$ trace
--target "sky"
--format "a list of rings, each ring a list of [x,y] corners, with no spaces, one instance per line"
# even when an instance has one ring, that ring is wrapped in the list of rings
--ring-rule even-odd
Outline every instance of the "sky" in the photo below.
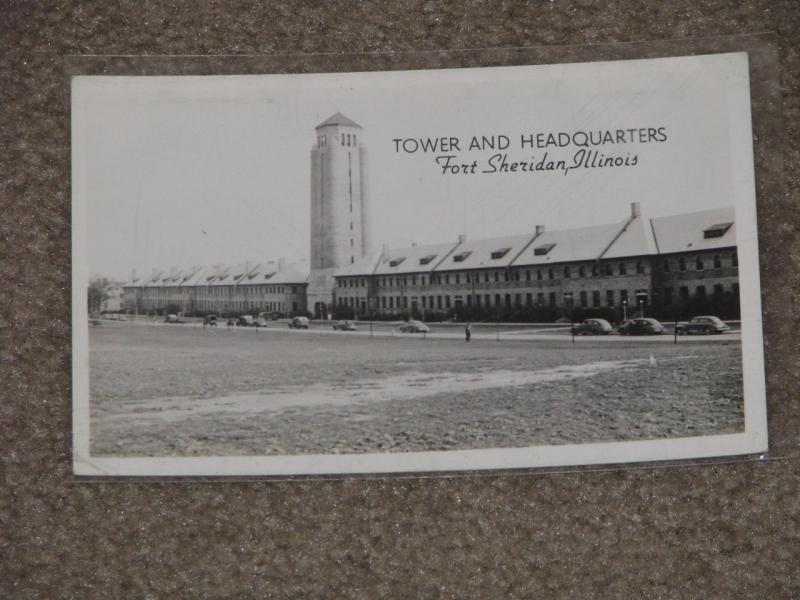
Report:
[[[377,247],[456,240],[459,234],[480,238],[530,232],[539,223],[551,230],[621,221],[629,214],[631,202],[640,202],[644,216],[660,216],[733,205],[740,159],[732,156],[742,139],[731,140],[732,98],[749,97],[746,54],[722,55],[562,65],[365,73],[183,77],[80,76],[72,79],[73,201],[84,216],[89,273],[123,279],[152,269],[285,258],[290,263],[309,259],[310,149],[316,144],[315,126],[339,111],[363,126],[361,141],[368,151],[373,240]],[[589,148],[609,156],[636,157],[636,166],[543,172],[481,173],[494,153],[505,152],[509,161],[537,162],[545,156],[571,164],[578,147],[520,148],[522,135],[663,128],[666,141],[611,143]],[[475,174],[443,174],[432,153],[397,153],[394,140],[443,137],[458,137],[461,149],[454,161],[479,164]],[[508,135],[510,146],[507,150],[466,150],[472,136]]]

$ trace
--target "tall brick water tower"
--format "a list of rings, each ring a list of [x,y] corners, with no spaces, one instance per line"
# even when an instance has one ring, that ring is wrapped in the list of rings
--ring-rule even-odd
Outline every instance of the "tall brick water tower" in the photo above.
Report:
[[[311,151],[311,210],[310,271],[308,293],[308,307],[316,318],[323,318],[331,311],[335,282],[333,276],[335,272],[358,260],[370,252],[369,200],[367,185],[367,154],[362,142],[362,127],[340,113],[336,113],[316,127],[316,145]]]

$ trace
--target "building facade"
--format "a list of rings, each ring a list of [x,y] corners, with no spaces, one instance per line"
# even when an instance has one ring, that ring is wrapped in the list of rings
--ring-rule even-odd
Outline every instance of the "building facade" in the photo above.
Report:
[[[738,315],[738,263],[732,207],[652,219],[642,217],[639,203],[632,203],[630,215],[616,223],[550,232],[540,225],[530,234],[471,241],[462,236],[456,243],[387,249],[337,272],[336,303],[339,314],[371,316],[412,315],[418,318],[454,316],[465,318],[486,317],[547,320],[574,313],[599,314],[615,320],[635,314],[649,314],[664,317],[712,310],[730,319]]]
[[[201,315],[211,313],[224,315],[257,314],[261,312],[276,313],[287,316],[298,314],[306,314],[307,300],[306,296],[307,278],[305,271],[279,261],[275,262],[247,263],[230,266],[220,264],[208,267],[195,266],[187,269],[153,270],[149,276],[138,277],[135,273],[124,289],[125,311],[136,314],[164,314],[170,312]]]

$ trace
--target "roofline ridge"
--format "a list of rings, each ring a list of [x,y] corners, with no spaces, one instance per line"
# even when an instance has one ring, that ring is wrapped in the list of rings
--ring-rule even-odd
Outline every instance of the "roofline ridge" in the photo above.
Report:
[[[595,260],[602,260],[603,257],[611,248],[621,236],[622,234],[627,228],[638,216],[630,215],[626,220],[623,225],[605,248],[601,252]]]

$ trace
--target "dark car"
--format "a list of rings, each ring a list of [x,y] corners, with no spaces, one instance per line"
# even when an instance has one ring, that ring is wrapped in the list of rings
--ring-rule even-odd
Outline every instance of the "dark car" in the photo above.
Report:
[[[399,329],[401,333],[426,333],[430,331],[429,327],[420,321],[416,320],[411,320],[406,323],[402,324]]]
[[[266,319],[260,316],[254,319],[254,325],[256,328],[267,327],[268,327],[268,323]]]
[[[619,327],[619,333],[622,335],[656,335],[661,334],[665,331],[663,325],[655,319],[651,318],[638,317],[627,321]]]
[[[168,314],[165,319],[165,323],[184,323],[184,322],[178,315],[174,314]]]
[[[250,315],[241,315],[238,320],[238,325],[246,327],[255,327],[255,319]]]
[[[582,323],[575,325],[573,329],[575,335],[608,335],[613,329],[610,323],[606,319],[593,318],[585,319]]]
[[[332,325],[333,330],[348,331],[356,331],[357,328],[351,321],[345,320],[339,321]]]
[[[289,328],[298,329],[302,328],[303,329],[309,329],[309,318],[302,316],[297,316],[290,321],[288,325]]]
[[[218,317],[219,316],[211,314],[213,315],[207,315],[204,319],[204,326],[217,327],[218,323]]]
[[[730,330],[729,326],[716,316],[698,316],[693,318],[687,323],[679,323],[677,326],[677,333],[681,335],[687,334],[690,335],[700,335],[721,334]]]
[[[281,313],[277,312],[261,312],[258,314],[258,318],[266,320],[277,320],[282,317]]]

